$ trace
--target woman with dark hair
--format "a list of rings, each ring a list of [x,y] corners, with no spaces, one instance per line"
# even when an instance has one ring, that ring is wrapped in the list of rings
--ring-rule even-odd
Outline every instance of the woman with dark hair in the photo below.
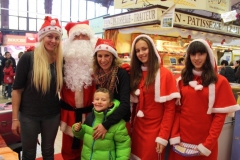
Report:
[[[114,99],[120,100],[120,105],[105,121],[95,127],[93,137],[94,139],[98,139],[99,137],[103,139],[108,129],[115,124],[116,124],[122,119],[129,123],[130,117],[130,87],[129,76],[126,70],[121,68],[122,62],[118,55],[116,50],[111,40],[103,39],[98,39],[95,50],[95,53],[93,59],[93,67],[94,79],[97,88],[101,87],[102,88],[106,88],[114,95]],[[128,128],[129,130],[129,125]]]
[[[5,61],[5,66],[3,70],[4,76],[4,84],[8,85],[7,86],[7,93],[6,98],[8,98],[8,100],[11,100],[12,85],[13,83],[15,74],[12,66],[12,61],[9,59]]]
[[[175,112],[175,103],[177,98],[181,98],[176,87],[176,81],[172,73],[167,69],[161,65],[161,59],[159,54],[152,39],[147,35],[138,35],[134,40],[132,44],[131,58],[131,62],[130,83],[132,96],[132,101],[136,103],[136,115],[132,115],[133,120],[132,141],[132,150],[131,159],[154,160],[164,158],[165,147],[168,143],[168,141],[174,118]]]
[[[173,127],[171,135],[170,144],[174,145],[173,150],[170,151],[169,160],[217,160],[218,154],[218,138],[221,132],[227,114],[232,113],[240,109],[239,105],[237,105],[230,86],[226,78],[221,75],[217,74],[217,70],[213,52],[208,43],[202,39],[196,39],[191,42],[188,47],[185,62],[185,66],[182,71],[181,76],[178,82],[178,87],[181,95],[181,99],[177,103],[176,113]],[[193,154],[189,154],[190,151]]]

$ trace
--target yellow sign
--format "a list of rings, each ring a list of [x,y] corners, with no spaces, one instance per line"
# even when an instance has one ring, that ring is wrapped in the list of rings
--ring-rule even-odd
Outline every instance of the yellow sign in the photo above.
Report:
[[[150,9],[123,14],[116,15],[109,17],[105,17],[104,20],[104,29],[118,28],[127,27],[133,27],[139,25],[147,24],[151,24],[159,22],[162,15],[166,10],[158,7]],[[213,31],[216,33],[222,34],[226,34],[240,37],[240,26],[232,25],[225,26],[224,24],[219,21],[217,21],[210,19],[200,17],[187,14],[178,12],[175,12],[174,25],[175,27],[179,27],[184,26],[185,28],[189,28],[193,29],[194,28],[197,30]]]
[[[142,8],[151,6],[156,5],[166,6],[169,7],[176,3],[176,8],[191,9],[195,9],[204,10],[221,14],[221,13],[228,12],[230,7],[230,3],[229,0],[114,0],[114,7],[115,9],[132,8]]]

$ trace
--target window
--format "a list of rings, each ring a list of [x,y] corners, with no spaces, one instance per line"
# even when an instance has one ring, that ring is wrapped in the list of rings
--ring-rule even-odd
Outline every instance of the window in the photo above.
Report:
[[[18,8],[19,4],[18,6],[18,0],[9,0],[9,15],[13,15],[18,16]]]
[[[37,31],[39,31],[42,26],[44,22],[44,20],[42,19],[37,19]]]
[[[91,19],[95,17],[95,3],[90,1],[88,1],[87,4],[87,19]]]
[[[29,9],[28,7],[29,11],[29,17],[36,18],[36,16],[37,12],[36,14],[37,8],[37,1],[35,0],[30,0],[28,1],[29,5]]]
[[[61,0],[52,0],[52,15],[54,15],[54,17],[59,19],[60,21],[61,13]],[[68,2],[70,3],[69,0]],[[66,0],[62,0],[64,1]]]
[[[19,4],[20,2],[19,6],[18,10],[19,8],[19,16],[27,17],[27,0],[19,0]]]
[[[21,18],[20,16],[19,21],[19,30],[27,30],[27,23],[26,18]]]
[[[62,7],[61,20],[64,21],[70,21],[70,1],[64,0],[62,0],[62,4],[61,9]]]
[[[36,19],[29,19],[29,31],[36,31]]]
[[[14,16],[9,16],[9,29],[13,29],[18,30],[18,17]]]
[[[41,18],[44,19],[45,17],[45,15],[44,2],[45,4],[44,0],[37,0],[37,18]]]
[[[79,15],[79,9],[78,11],[79,4],[79,0],[72,0],[71,3],[71,21],[76,22],[80,19],[78,17]]]
[[[86,19],[86,0],[80,0],[79,9],[79,21],[87,20]]]
[[[98,3],[96,3],[96,17],[102,16],[107,14],[107,9],[108,8],[104,7]]]

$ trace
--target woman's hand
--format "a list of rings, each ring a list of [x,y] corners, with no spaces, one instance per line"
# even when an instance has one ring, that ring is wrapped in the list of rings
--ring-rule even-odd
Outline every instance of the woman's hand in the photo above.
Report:
[[[11,128],[14,135],[20,136],[21,132],[21,129],[19,120],[15,120],[13,121],[12,122],[12,128]]]
[[[94,132],[93,136],[94,140],[99,139],[97,138],[102,137],[103,140],[107,131],[102,124],[100,124],[98,125],[94,128]]]
[[[157,143],[156,152],[158,153],[162,153],[162,152],[165,147],[165,146],[159,143]]]

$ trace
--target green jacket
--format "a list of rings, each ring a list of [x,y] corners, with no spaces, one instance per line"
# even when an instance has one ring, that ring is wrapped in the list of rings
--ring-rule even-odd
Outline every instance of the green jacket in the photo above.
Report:
[[[104,139],[103,140],[100,138],[96,140],[93,139],[93,135],[94,131],[93,128],[104,121],[105,117],[107,117],[114,112],[118,106],[119,106],[120,102],[116,100],[114,100],[114,106],[106,112],[107,111],[101,112],[96,112],[93,108],[93,112],[88,115],[86,119],[86,120],[82,126],[82,129],[78,132],[74,132],[74,127],[75,123],[72,127],[72,129],[74,136],[80,139],[83,139],[83,146],[81,156],[81,160],[128,160],[130,156],[131,148],[130,149],[131,141],[131,140],[128,134],[128,132],[126,128],[126,124],[124,120],[122,120],[118,123],[110,127],[106,134]]]

